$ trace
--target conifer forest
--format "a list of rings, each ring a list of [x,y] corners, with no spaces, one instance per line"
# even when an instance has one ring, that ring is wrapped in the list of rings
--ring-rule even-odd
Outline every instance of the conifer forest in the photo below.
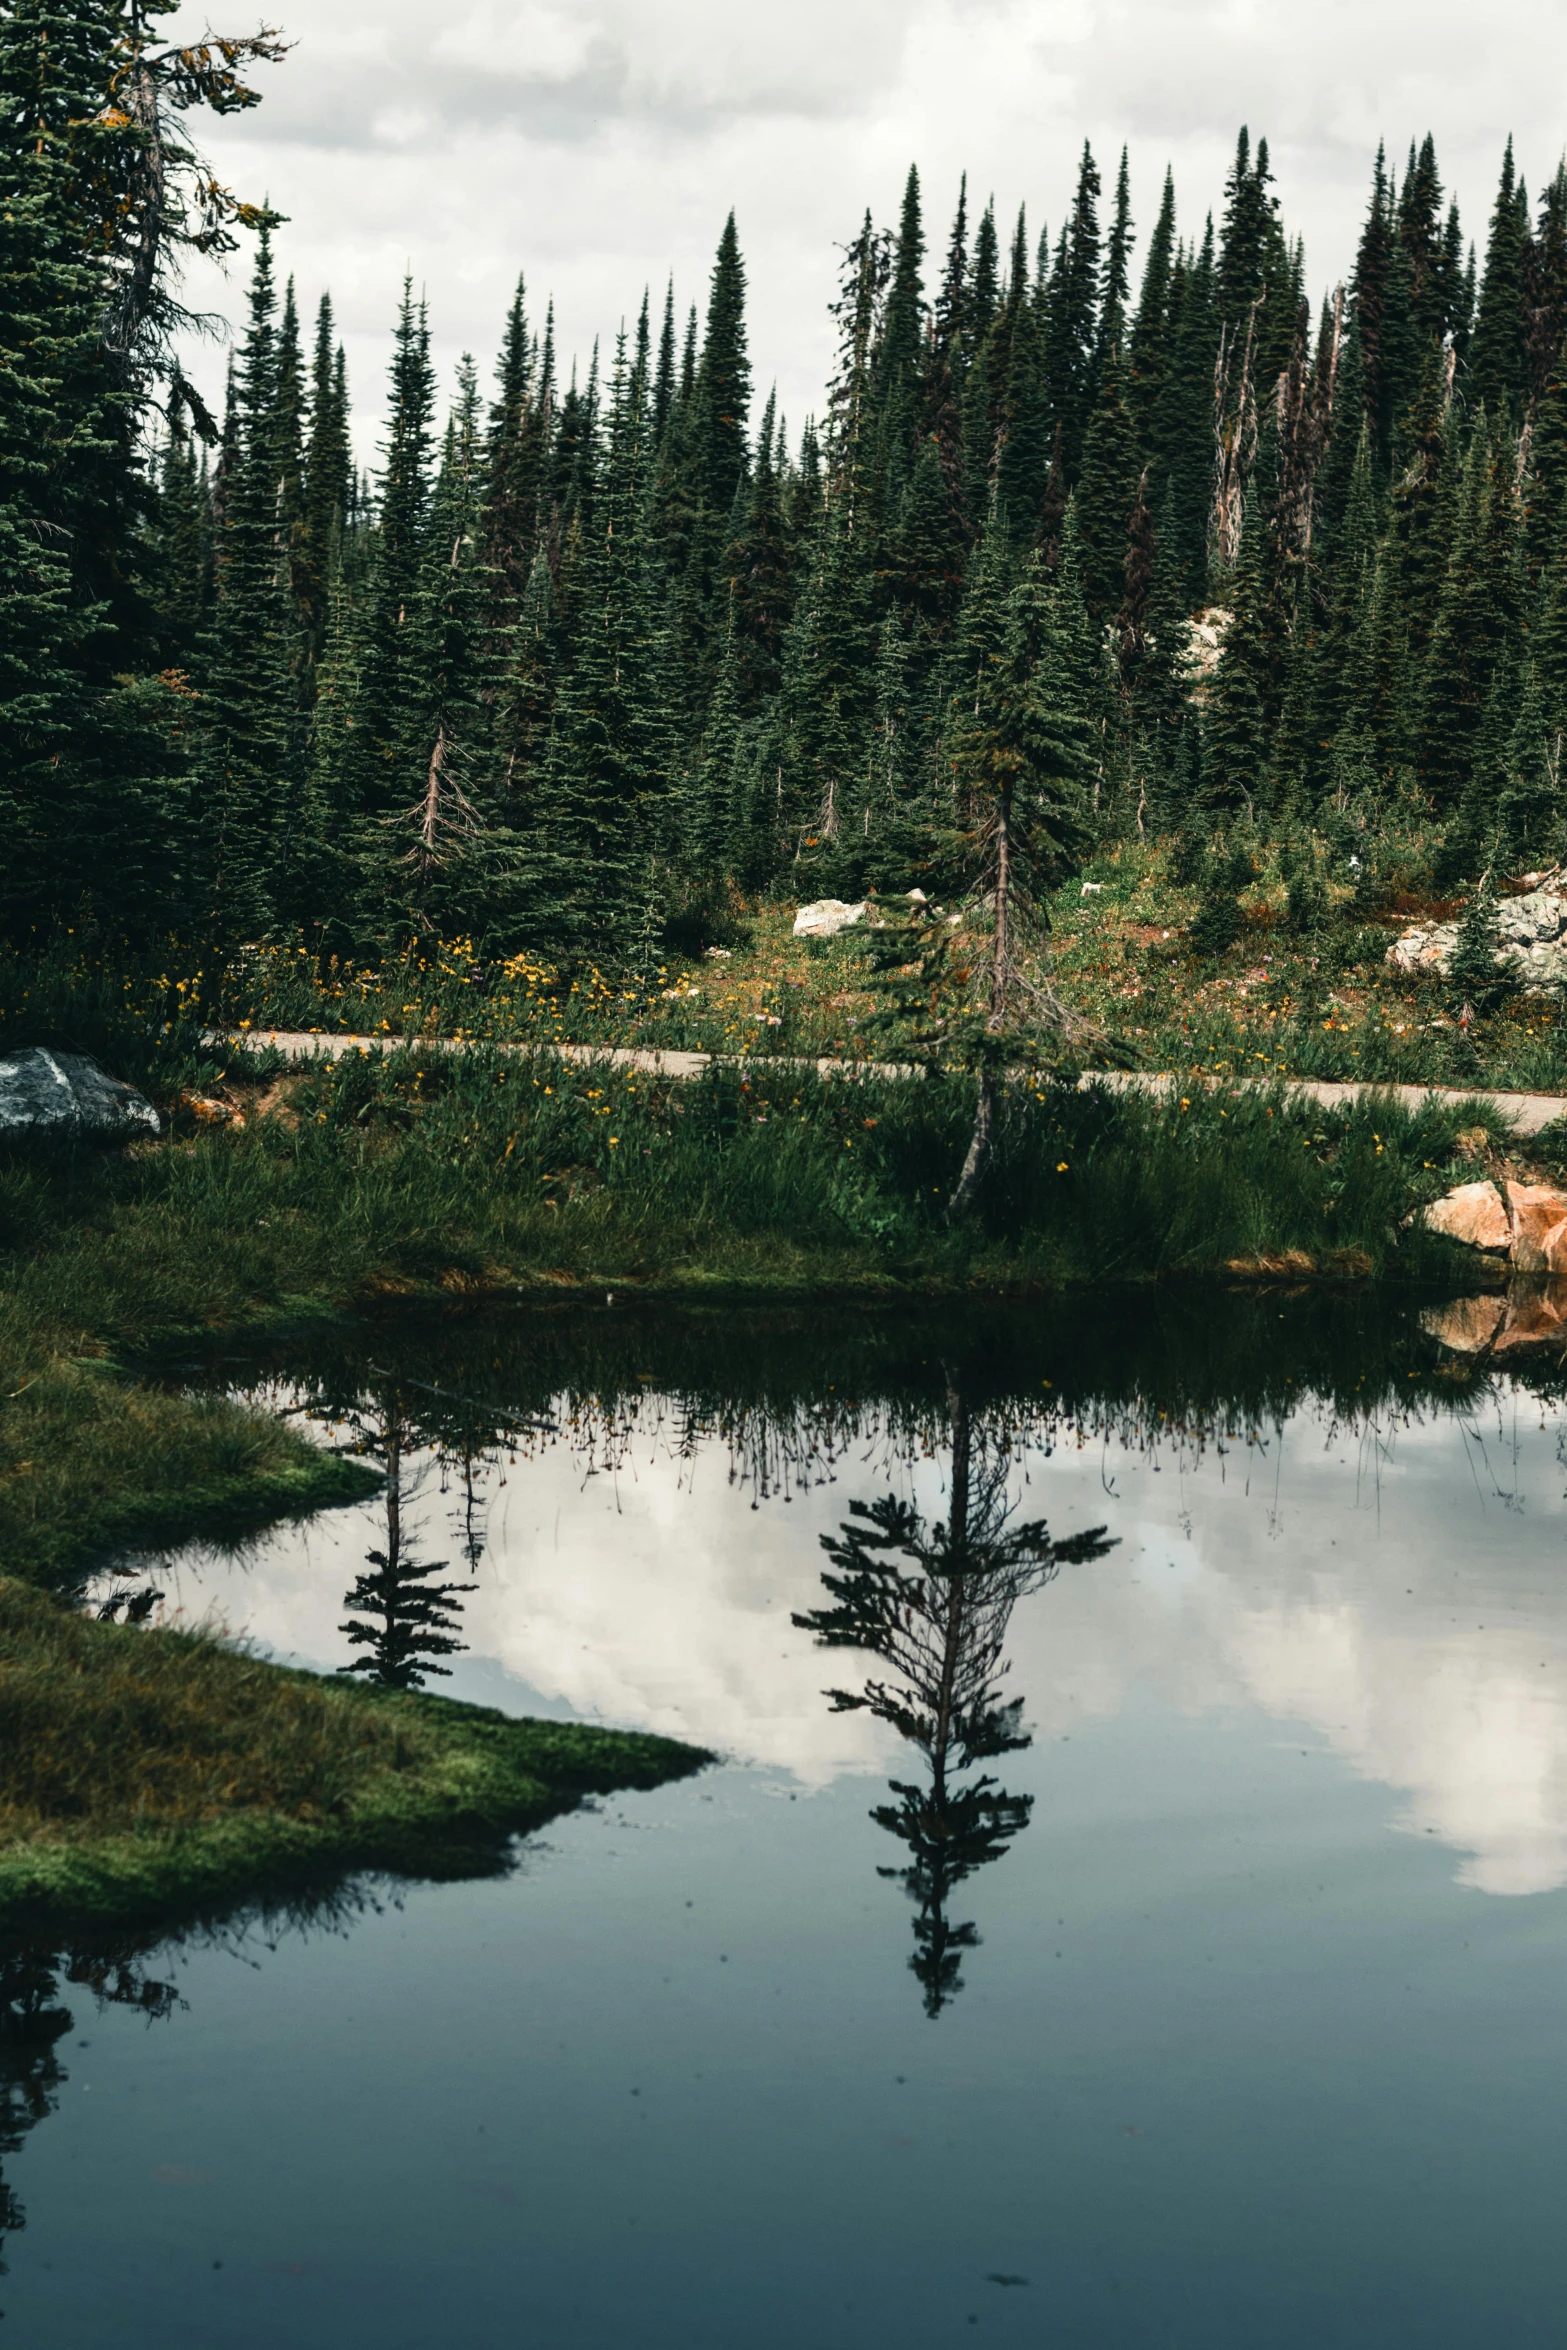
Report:
[[[700,303],[637,287],[590,353],[559,349],[548,304],[520,278],[492,360],[463,359],[449,400],[431,369],[429,300],[409,282],[389,326],[386,421],[371,468],[351,455],[350,397],[329,294],[301,313],[282,218],[219,187],[199,157],[199,117],[253,103],[244,75],[276,39],[159,45],[160,0],[16,0],[0,20],[6,195],[0,226],[0,789],[5,831],[0,920],[18,943],[59,927],[224,951],[268,939],[352,957],[423,937],[629,969],[670,939],[719,939],[736,902],[984,890],[1002,795],[1020,887],[1059,880],[1093,844],[1169,840],[1178,878],[1230,874],[1271,843],[1298,907],[1372,861],[1367,845],[1393,816],[1427,825],[1437,885],[1547,862],[1565,845],[1559,761],[1567,688],[1567,169],[1531,193],[1508,144],[1488,218],[1462,222],[1429,137],[1372,162],[1358,250],[1308,262],[1277,191],[1266,141],[1241,129],[1216,216],[1084,145],[1065,220],[1002,219],[973,183],[933,196],[912,167],[895,222],[852,221],[822,269],[838,354],[817,415],[785,419],[752,363],[740,227],[724,220]],[[217,253],[249,284],[221,414],[190,383],[184,264]]]

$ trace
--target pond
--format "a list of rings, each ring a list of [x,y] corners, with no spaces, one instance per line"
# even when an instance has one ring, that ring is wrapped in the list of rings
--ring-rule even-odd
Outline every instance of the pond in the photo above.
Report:
[[[1554,1356],[1476,1354],[1463,1316],[1349,1298],[1252,1295],[893,1314],[519,1313],[374,1329],[268,1359],[180,1366],[290,1411],[390,1471],[378,1497],[229,1552],[189,1552],[123,1582],[154,1615],[216,1616],[272,1654],[323,1669],[450,1670],[428,1685],[504,1709],[670,1732],[718,1751],[705,1774],[561,1817],[501,1877],[435,1886],[368,1882],[167,1941],[0,1951],[1,2339],[87,2349],[575,2344],[594,2350],[863,2350],[864,2344],[1353,2345],[1556,2342],[1567,2288],[1567,1477],[1562,1377]]]

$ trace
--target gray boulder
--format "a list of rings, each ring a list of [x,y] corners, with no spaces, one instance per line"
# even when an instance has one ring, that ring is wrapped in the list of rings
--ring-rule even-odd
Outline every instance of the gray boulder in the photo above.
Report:
[[[34,1134],[61,1139],[76,1137],[104,1140],[127,1140],[160,1132],[158,1113],[133,1087],[107,1074],[88,1056],[35,1047],[0,1060],[0,1135]]]
[[[1558,889],[1541,889],[1498,901],[1498,969],[1526,988],[1558,985],[1567,979],[1567,900]],[[1460,926],[1453,922],[1407,930],[1388,951],[1385,959],[1393,968],[1412,972],[1433,971],[1445,977],[1449,972]]]

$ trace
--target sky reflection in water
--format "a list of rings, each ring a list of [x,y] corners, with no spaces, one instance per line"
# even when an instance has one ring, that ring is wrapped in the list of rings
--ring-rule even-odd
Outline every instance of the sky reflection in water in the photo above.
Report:
[[[1567,1931],[1567,1645],[1561,1407],[1520,1385],[1392,1388],[1361,1418],[1321,1403],[1202,1414],[1041,1409],[932,1375],[926,1413],[808,1398],[791,1423],[696,1411],[646,1378],[596,1410],[558,1398],[553,1432],[477,1449],[454,1420],[400,1483],[401,1541],[460,1583],[451,1694],[693,1736],[731,1758],[708,1778],[558,1822],[509,1883],[426,1888],[296,1934],[251,1927],[238,1963],[220,1948],[57,1954],[16,1992],[35,2020],[0,2060],[13,2097],[7,2175],[26,2210],[0,2304],[50,2344],[429,2343],[459,2328],[476,2343],[932,2345],[970,2338],[1219,2345],[1557,2340],[1567,2273],[1554,2207],[1567,2141],[1562,1986]],[[189,1556],[158,1572],[168,1607],[217,1614],[276,1653],[332,1669],[352,1661],[343,1598],[389,1533],[380,1501],[267,1537],[240,1560]],[[875,1654],[818,1642],[845,1603],[875,1617],[843,1528],[892,1531],[897,1631]],[[337,1440],[414,1428],[417,1391],[378,1359],[351,1416],[333,1390]],[[968,1420],[965,1629],[950,1640],[939,1562]],[[937,1727],[945,1676],[970,1715],[945,1751]]]

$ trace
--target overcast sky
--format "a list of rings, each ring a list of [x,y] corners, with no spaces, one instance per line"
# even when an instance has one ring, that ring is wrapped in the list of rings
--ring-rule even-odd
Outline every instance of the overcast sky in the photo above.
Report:
[[[373,450],[390,322],[405,267],[427,294],[444,384],[459,351],[472,348],[487,379],[517,271],[525,271],[534,317],[553,294],[562,349],[583,356],[673,270],[678,304],[701,300],[723,216],[734,207],[749,273],[752,353],[760,397],[774,380],[793,429],[821,401],[836,246],[852,234],[865,207],[893,220],[909,161],[920,166],[930,244],[943,246],[963,169],[979,201],[992,192],[1007,224],[1026,201],[1032,238],[1064,216],[1085,134],[1109,189],[1121,144],[1129,145],[1139,258],[1168,160],[1185,229],[1218,205],[1238,123],[1268,137],[1287,227],[1305,237],[1311,283],[1320,290],[1349,267],[1378,137],[1401,159],[1411,135],[1433,130],[1444,178],[1480,245],[1508,131],[1532,193],[1555,167],[1567,135],[1567,15],[1556,0],[1518,0],[1505,36],[1455,0],[1057,0],[656,0],[277,0],[294,48],[255,113],[210,126],[207,148],[227,181],[289,215],[279,252],[308,309],[329,286],[347,345],[361,453]],[[244,257],[229,280],[192,286],[201,299],[238,316]],[[222,356],[209,352],[197,372],[220,385]]]

